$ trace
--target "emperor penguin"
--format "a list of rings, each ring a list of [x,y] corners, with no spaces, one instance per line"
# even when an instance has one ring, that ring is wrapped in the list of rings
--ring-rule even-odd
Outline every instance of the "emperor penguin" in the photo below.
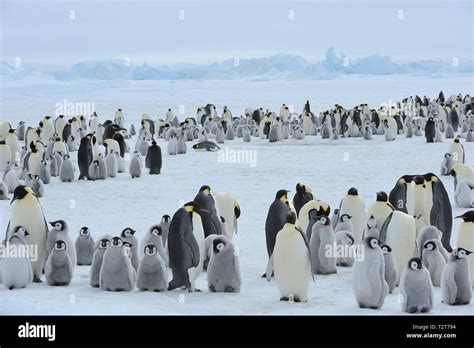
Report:
[[[344,231],[348,231],[352,233],[353,233],[353,225],[351,220],[352,218],[353,217],[347,214],[343,214],[338,217],[340,221],[337,224],[334,230],[334,232]]]
[[[135,151],[130,162],[129,172],[132,178],[137,178],[141,176],[141,154],[137,151]]]
[[[219,192],[214,196],[219,212],[220,216],[224,218],[227,232],[227,237],[232,241],[234,234],[237,234],[238,230],[238,225],[237,221],[241,214],[241,209],[239,205],[235,196],[231,194],[224,192]]]
[[[391,191],[389,195],[389,201],[395,209],[401,211],[410,215],[415,215],[415,192],[414,187],[412,183],[414,176],[410,175],[405,175],[398,179],[396,185]]]
[[[32,260],[32,264],[34,275],[33,282],[41,282],[42,266],[46,250],[46,242],[48,231],[48,227],[44,216],[42,207],[38,199],[29,186],[20,185],[15,188],[11,204],[11,216],[7,228],[7,240],[15,231],[18,226],[22,226],[29,233],[25,238],[28,245],[37,247],[37,260]]]
[[[136,271],[138,269],[139,259],[139,255],[138,240],[135,236],[136,231],[131,228],[127,227],[127,228],[123,229],[120,235],[120,237],[123,243],[127,242],[131,244],[131,251],[132,255],[131,259],[132,265]]]
[[[117,157],[114,151],[115,150],[110,150],[105,159],[105,161],[107,177],[112,177],[112,178],[116,176],[118,172],[118,166]]]
[[[320,216],[329,216],[330,212],[330,208],[329,203],[318,200],[311,200],[304,205],[300,210],[299,217],[297,221],[298,226],[305,232],[307,236],[309,241],[311,237],[312,229],[313,224],[318,220]]]
[[[269,260],[266,272],[266,279],[270,282],[273,271],[280,293],[280,301],[307,302],[309,282],[311,275],[311,261],[310,250],[307,239],[304,232],[296,225],[296,216],[294,212],[288,212],[285,219],[285,223],[282,228],[277,234],[273,252]]]
[[[222,235],[213,239],[212,244],[212,254],[207,269],[207,279],[209,290],[212,292],[232,292],[236,293],[240,292],[242,282],[238,251],[234,246],[230,239]]]
[[[6,185],[8,189],[8,193],[13,193],[16,187],[19,185],[18,178],[16,171],[9,165],[4,173],[3,180]]]
[[[26,238],[29,234],[25,228],[18,225],[8,239],[5,247],[8,249],[12,247],[17,252],[15,256],[5,255],[4,254],[1,266],[1,280],[6,289],[23,288],[33,281],[33,272],[30,253]]]
[[[162,161],[161,149],[157,144],[155,140],[152,140],[152,143],[148,148],[146,155],[146,167],[149,168],[149,174],[159,174],[161,173]]]
[[[165,246],[167,249],[167,243],[171,221],[171,216],[167,214],[163,215],[159,225],[161,228],[162,232],[163,246]]]
[[[79,180],[86,178],[88,178],[89,170],[90,165],[93,160],[93,151],[92,138],[93,134],[89,134],[81,139],[78,151],[77,159],[80,173]]]
[[[219,216],[218,208],[216,204],[215,200],[211,192],[211,188],[207,185],[202,185],[199,191],[195,197],[194,200],[200,207],[206,210],[210,213],[212,223],[216,231],[219,236],[221,233],[221,226]]]
[[[442,233],[442,240],[443,246],[450,252],[452,249],[450,243],[453,219],[451,203],[447,192],[441,180],[433,173],[428,173],[424,175],[426,185],[425,208],[425,216],[429,217],[429,223],[432,225],[437,227]]]
[[[301,209],[307,202],[314,199],[313,194],[311,188],[302,183],[297,183],[296,187],[296,191],[295,195],[293,199],[293,205],[295,209],[297,216],[298,216]]]
[[[454,188],[456,189],[458,182],[462,181],[463,180],[474,181],[474,172],[469,165],[463,164],[454,164],[453,166],[450,174],[454,177]]]
[[[166,291],[168,286],[168,277],[164,260],[161,257],[157,250],[156,246],[152,244],[149,244],[144,247],[144,252],[138,267],[137,278],[137,288],[142,291],[153,291],[157,292]]]
[[[123,247],[123,243],[120,237],[113,237],[111,240],[109,245],[104,254],[99,277],[99,285],[101,290],[110,291],[131,291],[135,287],[136,273],[132,265],[130,258],[126,255],[125,248]]]
[[[376,201],[370,205],[367,211],[367,216],[370,217],[372,216],[376,221],[376,225],[375,228],[380,231],[381,228],[387,217],[392,213],[394,209],[393,205],[389,201],[388,196],[384,191],[380,191],[376,193]]]
[[[141,247],[142,253],[147,245],[151,244],[155,246],[157,251],[160,256],[164,261],[167,267],[169,264],[169,260],[168,255],[165,248],[165,242],[163,239],[163,228],[159,225],[154,225],[148,230],[147,234],[143,238],[141,242]]]
[[[464,221],[459,225],[458,231],[457,246],[463,248],[467,250],[474,250],[474,210],[469,211],[455,218],[460,218]],[[474,289],[474,254],[467,256],[467,262],[469,263],[470,273],[470,277],[472,281],[472,286]]]
[[[472,286],[469,265],[467,258],[473,252],[460,247],[458,247],[452,251],[450,258],[442,274],[441,281],[441,288],[443,303],[450,305],[466,305],[470,303],[472,296]]]
[[[451,172],[453,165],[452,155],[449,153],[445,153],[441,166],[441,175],[446,176],[451,174]]]
[[[195,210],[196,206],[196,202],[190,202],[186,204],[175,213],[171,221],[168,238],[168,247],[170,267],[172,271],[173,278],[169,283],[168,290],[172,290],[183,286],[189,291],[195,291],[195,281],[197,277],[202,271],[205,253],[204,231],[201,218]]]
[[[448,152],[452,155],[453,165],[456,164],[464,164],[465,162],[465,154],[463,145],[460,143],[460,139],[459,138],[455,138],[453,142],[450,144]]]
[[[275,198],[268,211],[265,225],[265,229],[267,252],[269,258],[271,257],[275,244],[277,235],[286,223],[288,211],[290,213],[290,209],[288,201],[288,191],[283,189],[276,192]]]
[[[422,257],[423,247],[426,241],[436,239],[441,241],[442,233],[436,226],[434,226],[428,225],[430,226],[425,226],[421,229],[417,235],[416,240],[416,252],[415,256]]]
[[[364,249],[364,257],[357,259],[353,266],[352,279],[352,288],[360,308],[380,309],[383,305],[389,290],[384,274],[385,270],[385,266],[384,257],[378,240],[372,237],[367,237],[361,242]]]
[[[409,313],[415,313],[419,312],[424,313],[429,312],[433,307],[434,294],[433,287],[428,270],[424,267],[421,259],[416,257],[411,259],[410,259],[403,271],[400,282],[401,306],[403,311]]]
[[[312,231],[311,238],[309,242],[311,261],[312,274],[324,274],[322,275],[337,273],[335,250],[331,250],[336,243],[336,242],[330,218],[322,215],[317,222],[312,227]]]
[[[423,264],[429,272],[430,276],[433,286],[438,287],[441,285],[441,279],[442,273],[446,265],[446,261],[438,246],[438,243],[436,243],[436,240],[428,240],[423,244],[422,259]]]
[[[91,265],[92,263],[95,246],[95,243],[93,238],[88,227],[85,226],[80,229],[79,234],[75,242],[75,246],[77,258],[77,265]]]
[[[45,160],[42,160],[40,166],[38,173],[38,175],[41,180],[44,184],[49,184],[51,180],[50,167],[48,164],[49,163]]]
[[[339,254],[336,260],[336,265],[343,267],[352,267],[354,263],[355,259],[355,238],[352,232],[346,231],[342,231],[335,233],[336,246],[338,250],[345,251]]]
[[[99,287],[99,279],[101,267],[102,267],[103,257],[111,241],[107,238],[103,238],[98,241],[98,245],[94,252],[91,266],[90,271],[90,285],[93,287]]]
[[[385,244],[381,244],[380,246],[383,253],[385,265],[385,269],[384,276],[388,286],[389,292],[391,294],[396,287],[398,278],[398,272],[394,257],[393,256],[391,247]]]
[[[426,142],[429,143],[433,143],[435,138],[436,133],[435,126],[434,118],[433,117],[429,117],[426,123],[425,128],[425,132]]]
[[[69,155],[64,155],[59,171],[59,178],[61,182],[70,182],[74,181],[74,167]]]
[[[348,190],[347,196],[342,199],[340,204],[339,211],[340,216],[347,214],[352,217],[353,231],[357,243],[361,242],[366,226],[366,214],[365,207],[363,199],[359,196],[358,191],[356,188],[353,187]]]
[[[46,259],[54,248],[55,242],[61,240],[65,242],[67,246],[67,251],[73,263],[73,268],[76,263],[77,258],[75,246],[72,242],[72,240],[69,235],[69,228],[67,222],[63,220],[59,220],[50,222],[52,229],[48,232],[46,244],[47,246],[46,253]]]
[[[66,242],[61,240],[57,240],[54,244],[53,250],[52,250],[47,259],[45,266],[45,274],[48,285],[58,286],[69,285],[73,277],[74,265],[67,250],[68,247]]]
[[[393,255],[396,262],[397,270],[403,269],[409,260],[414,257],[416,248],[416,230],[415,221],[413,217],[395,209],[386,220],[380,231],[380,241],[391,246]]]
[[[10,159],[10,163],[13,164],[18,164],[20,157],[20,148],[17,136],[12,128],[9,132],[6,136],[5,139],[5,144],[9,147],[11,156]]]

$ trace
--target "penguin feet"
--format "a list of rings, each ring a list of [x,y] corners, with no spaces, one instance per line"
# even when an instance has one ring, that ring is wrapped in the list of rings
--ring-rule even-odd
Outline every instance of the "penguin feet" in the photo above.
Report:
[[[426,313],[430,311],[430,308],[428,307],[422,307],[421,309],[421,313]]]
[[[368,307],[364,305],[365,304],[359,303],[359,307],[363,309],[364,309]]]
[[[14,286],[11,286],[7,289],[12,290],[14,289]]]
[[[124,288],[116,288],[115,291],[117,292],[121,292],[125,290]]]
[[[225,288],[225,292],[235,292],[235,289],[234,288],[230,286],[226,286]]]
[[[284,296],[280,298],[280,301],[289,301],[289,298],[285,296]]]
[[[42,283],[42,280],[36,276],[34,276],[33,281],[35,283]]]
[[[216,290],[214,286],[209,286],[209,290],[212,292],[216,292]]]
[[[160,292],[163,290],[159,289],[154,289],[153,292]]]
[[[408,313],[416,313],[417,311],[417,307],[415,306],[413,307],[408,307],[407,310]]]

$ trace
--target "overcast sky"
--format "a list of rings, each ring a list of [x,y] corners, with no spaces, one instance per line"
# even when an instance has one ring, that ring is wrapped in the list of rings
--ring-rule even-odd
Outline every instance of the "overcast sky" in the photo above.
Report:
[[[2,58],[10,61],[17,57],[25,64],[54,68],[61,68],[82,60],[105,58],[130,58],[132,64],[140,64],[145,60],[153,65],[183,62],[206,63],[233,57],[255,57],[281,53],[299,54],[311,60],[319,60],[331,45],[351,58],[377,53],[390,56],[399,61],[426,59],[473,59],[473,1],[467,0],[348,1],[217,1],[104,1],[1,0],[1,40]],[[291,10],[295,17],[290,20]]]

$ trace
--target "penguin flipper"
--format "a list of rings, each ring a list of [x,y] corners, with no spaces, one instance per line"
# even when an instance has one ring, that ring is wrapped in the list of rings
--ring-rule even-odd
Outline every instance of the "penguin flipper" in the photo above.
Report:
[[[300,234],[304,241],[305,245],[307,249],[310,262],[311,262],[311,252],[308,239],[304,232],[303,231],[300,227],[295,226],[295,228]],[[311,275],[313,282],[315,281],[313,272],[311,272]]]
[[[268,282],[269,280],[270,282],[273,272],[273,253],[270,257],[268,262],[266,271],[265,276]]]
[[[437,227],[442,231],[442,244],[450,253],[452,250],[450,243],[451,234],[452,230],[452,223],[453,219],[452,214],[452,209],[449,197],[443,184],[438,178],[433,185],[433,198],[436,198],[433,202],[433,207],[431,211],[430,218],[431,224]]]
[[[393,214],[393,211],[386,219],[382,226],[380,230],[379,236],[379,240],[384,243],[386,239],[386,235],[388,227],[389,224],[392,218]]]
[[[242,281],[241,274],[240,265],[238,259],[239,258],[235,255],[233,255],[233,268],[236,275],[237,281],[240,285]]]
[[[6,245],[6,244],[8,238],[8,234],[10,226],[10,222],[9,220],[5,233],[5,238],[2,243],[4,244],[2,245]]]
[[[191,254],[192,264],[193,267],[197,267],[199,265],[200,259],[200,251],[199,246],[195,238],[191,228],[184,235],[183,241],[188,247]]]

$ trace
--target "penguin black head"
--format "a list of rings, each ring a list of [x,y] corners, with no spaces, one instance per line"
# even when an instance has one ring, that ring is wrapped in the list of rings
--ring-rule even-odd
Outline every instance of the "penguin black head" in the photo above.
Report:
[[[296,217],[295,213],[290,211],[286,215],[286,223],[293,224],[297,223],[296,222]]]
[[[129,242],[125,241],[124,243],[123,241],[123,246],[126,248],[130,248],[130,250],[133,246],[133,244]]]
[[[81,228],[79,232],[80,236],[89,236],[90,234],[89,228],[85,226]]]
[[[207,185],[203,185],[199,190],[199,192],[203,192],[207,195],[209,195],[211,191],[211,190],[210,186]]]
[[[121,232],[121,236],[122,238],[126,238],[130,237],[134,235],[136,231],[132,229],[127,227],[128,228],[126,228]]]
[[[290,191],[286,190],[282,189],[283,190],[280,190],[276,193],[275,200],[282,200],[284,202],[288,202],[288,192]]]
[[[27,232],[27,230],[22,226],[18,226],[14,229],[14,233],[19,234],[25,236],[31,235]]]
[[[379,242],[377,238],[373,237],[368,237],[364,239],[364,244],[372,249],[376,249],[375,248],[379,247]]]
[[[355,196],[359,195],[358,194],[358,190],[355,188],[353,187],[348,190],[348,195]]]
[[[145,255],[153,256],[156,255],[157,251],[157,250],[156,246],[152,244],[149,244],[145,246],[144,251]]]
[[[227,243],[227,239],[223,237],[216,237],[213,241],[213,249],[214,253],[218,254],[220,252],[224,249]]]
[[[28,193],[33,194],[31,188],[25,185],[20,185],[16,187],[14,191],[12,200],[10,204],[11,204],[16,200],[18,199],[19,200],[23,199]]]
[[[340,220],[342,221],[346,221],[351,219],[353,217],[348,214],[343,214],[342,216],[341,214]]]
[[[388,200],[387,192],[386,194],[384,191],[380,191],[376,193],[376,200],[380,202],[387,202]]]
[[[380,246],[383,253],[384,254],[388,254],[392,252],[392,248],[389,246],[385,244],[381,244]]]
[[[431,240],[427,240],[423,245],[423,248],[429,250],[431,250],[432,251],[437,249],[437,246],[435,242]]]
[[[434,182],[438,180],[437,176],[433,173],[428,173],[423,176],[425,180],[425,181],[430,182]]]
[[[474,222],[474,210],[470,210],[472,211],[468,211],[461,215],[455,217],[455,218],[459,218],[463,219],[464,222]]]
[[[66,250],[66,243],[64,241],[60,240],[59,240],[55,242],[54,249],[59,251],[63,251]]]
[[[122,247],[123,245],[122,239],[119,237],[113,237],[111,240],[110,246],[111,245],[113,247]]]
[[[152,234],[156,236],[162,236],[162,227],[159,225],[155,225],[151,227],[150,232]]]
[[[170,109],[169,107],[168,112],[171,112],[171,108]],[[198,110],[199,110],[199,109],[198,108]]]
[[[459,143],[459,141],[460,143],[459,138],[455,138],[457,139],[454,139],[454,143]]]
[[[170,215],[165,214],[164,216],[163,214],[162,221],[164,223],[168,223],[172,220],[171,219]]]
[[[445,153],[444,157],[447,158],[449,158],[453,156],[449,153]]]
[[[105,249],[109,246],[110,242],[108,239],[104,238],[105,239],[100,240],[99,244],[99,248],[104,249]]]
[[[416,176],[415,176],[414,180],[412,181],[414,181],[416,185],[423,185],[425,183],[425,179],[424,176],[418,175]]]
[[[153,138],[152,143],[152,145],[156,146],[157,144],[155,140]]]
[[[472,252],[466,249],[459,247],[452,251],[452,255],[457,259],[461,259],[465,258],[472,253]]]
[[[59,220],[55,221],[49,222],[51,226],[55,229],[59,231],[63,231],[64,230],[66,226],[66,222],[63,220]]]
[[[415,258],[411,258],[408,263],[408,268],[415,271],[420,270],[424,267],[423,266],[421,258],[417,257],[413,257]]]
[[[237,220],[240,217],[241,213],[240,205],[237,202],[234,207],[234,214]]]
[[[317,222],[325,226],[328,226],[330,223],[330,218],[327,216],[322,215],[321,217],[320,215]]]
[[[200,209],[199,205],[195,202],[194,201],[190,201],[183,206],[186,211],[191,212],[196,211]]]

